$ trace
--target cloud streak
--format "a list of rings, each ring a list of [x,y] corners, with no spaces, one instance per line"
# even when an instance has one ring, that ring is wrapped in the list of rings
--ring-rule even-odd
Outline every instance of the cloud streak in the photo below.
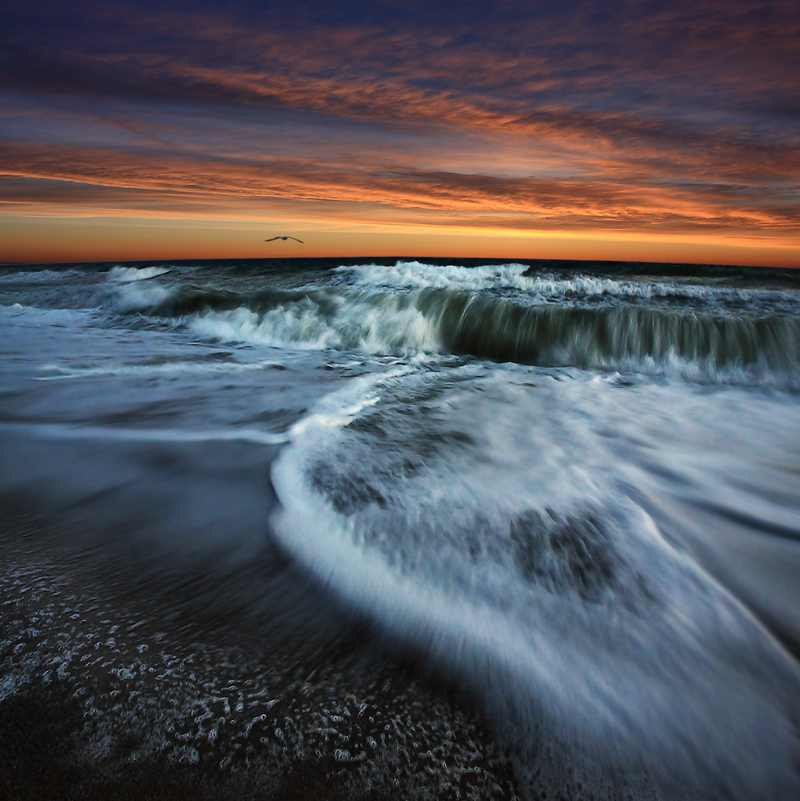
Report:
[[[0,147],[6,181],[0,181],[0,202],[13,207],[82,204],[105,209],[178,212],[191,206],[195,213],[232,215],[277,201],[301,201],[309,203],[348,204],[362,213],[365,206],[414,212],[404,219],[424,223],[435,212],[436,225],[457,226],[479,213],[484,225],[509,226],[514,229],[571,230],[585,225],[626,231],[723,230],[727,227],[775,233],[795,231],[798,221],[795,186],[779,193],[743,185],[705,183],[632,185],[628,180],[585,181],[572,179],[516,178],[385,165],[371,168],[298,159],[260,162],[215,158],[200,159],[186,155],[74,148],[68,150],[18,145]]]

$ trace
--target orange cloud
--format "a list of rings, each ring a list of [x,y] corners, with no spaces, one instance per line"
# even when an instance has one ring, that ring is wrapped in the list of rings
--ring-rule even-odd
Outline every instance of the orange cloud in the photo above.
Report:
[[[752,187],[723,184],[635,184],[613,175],[588,181],[574,179],[514,178],[397,166],[330,163],[298,159],[244,161],[170,153],[17,145],[0,146],[0,163],[7,178],[0,183],[0,201],[11,211],[68,207],[146,213],[234,215],[274,202],[344,204],[361,209],[404,210],[421,223],[459,226],[463,216],[482,220],[483,226],[502,226],[517,230],[575,230],[579,228],[679,232],[731,230],[796,235],[798,215],[793,192],[754,191]]]

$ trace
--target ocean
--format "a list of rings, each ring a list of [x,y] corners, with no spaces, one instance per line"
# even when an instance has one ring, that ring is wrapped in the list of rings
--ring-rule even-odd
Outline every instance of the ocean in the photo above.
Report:
[[[247,798],[797,799],[800,792],[800,275],[789,270],[595,262],[392,259],[275,259],[2,267],[0,273],[0,787],[6,797]]]

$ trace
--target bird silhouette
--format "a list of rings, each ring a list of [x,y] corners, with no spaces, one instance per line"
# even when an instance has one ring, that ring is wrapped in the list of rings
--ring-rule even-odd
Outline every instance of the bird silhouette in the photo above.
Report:
[[[277,236],[270,239],[265,240],[265,242],[269,242],[277,240],[281,240],[285,241],[291,239],[298,242],[302,244],[303,241],[291,236]]]

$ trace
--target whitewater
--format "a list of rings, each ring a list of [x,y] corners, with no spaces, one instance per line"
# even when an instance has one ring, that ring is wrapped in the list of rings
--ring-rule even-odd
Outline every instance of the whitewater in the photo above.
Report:
[[[276,261],[5,267],[0,275],[0,498],[8,520],[0,548],[5,564],[0,707],[62,689],[83,720],[67,738],[94,775],[128,775],[132,765],[214,766],[232,796],[248,776],[279,797],[303,770],[343,797],[362,793],[401,798],[796,799],[800,789],[800,281],[786,272],[687,266],[399,261]],[[96,613],[86,614],[77,587],[90,587]],[[103,661],[90,660],[93,644],[110,640]],[[59,598],[30,587],[65,586]]]

